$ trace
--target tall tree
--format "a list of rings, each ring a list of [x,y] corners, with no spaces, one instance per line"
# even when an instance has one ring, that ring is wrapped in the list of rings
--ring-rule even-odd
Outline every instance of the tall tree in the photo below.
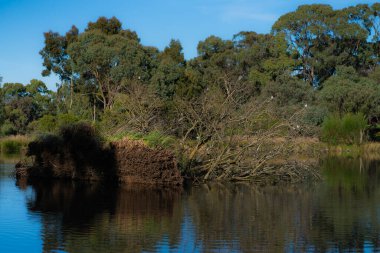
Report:
[[[44,33],[45,41],[45,46],[40,52],[43,59],[43,65],[45,68],[42,73],[43,76],[48,76],[52,73],[57,74],[63,84],[68,82],[70,85],[70,102],[69,107],[71,108],[73,101],[73,97],[75,81],[78,78],[73,69],[73,65],[69,55],[67,51],[69,45],[75,41],[76,41],[79,33],[78,29],[73,25],[72,28],[63,36],[58,33],[51,31]]]
[[[158,58],[159,62],[158,66],[153,76],[152,75],[151,83],[154,87],[158,95],[166,99],[171,99],[181,85],[185,85],[186,79],[185,72],[186,66],[186,62],[182,50],[182,46],[180,42],[176,40],[172,40],[168,46],[160,54]]]
[[[90,30],[79,35],[78,40],[70,45],[68,51],[73,62],[75,71],[85,80],[85,84],[93,87],[97,92],[97,97],[101,102],[104,109],[112,107],[116,93],[121,91],[125,88],[132,82],[147,82],[150,78],[150,73],[149,58],[147,55],[147,51],[137,40],[118,34],[109,35],[105,34],[99,30]]]
[[[288,51],[294,51],[299,62],[294,71],[305,80],[314,86],[319,86],[324,81],[335,73],[336,66],[341,65],[352,66],[358,71],[364,71],[372,66],[377,64],[378,55],[373,51],[378,43],[370,40],[372,39],[377,40],[377,19],[376,5],[372,8],[367,5],[359,5],[335,11],[328,5],[314,4],[300,6],[297,10],[284,15],[273,25],[272,30],[273,34],[278,35],[284,35],[288,43]]]
[[[8,133],[17,134],[15,133],[26,134],[29,123],[42,117],[43,115],[52,113],[54,109],[52,102],[52,92],[48,90],[45,84],[41,81],[33,79],[29,84],[25,85],[18,83],[5,83],[2,89],[2,96],[4,100],[4,110],[6,123],[11,127]]]
[[[116,92],[120,92],[132,82],[148,82],[151,77],[151,71],[155,68],[157,63],[155,61],[158,50],[154,48],[142,46],[136,33],[132,31],[123,29],[120,21],[114,17],[111,18],[101,17],[95,22],[90,22],[84,32],[81,34],[75,26],[63,36],[57,33],[51,32],[45,33],[45,46],[40,52],[44,60],[43,64],[45,68],[42,75],[48,75],[53,72],[59,76],[63,83],[70,83],[70,109],[73,102],[73,94],[75,90],[86,90],[90,96],[95,95],[101,103],[104,109],[112,106],[114,96]],[[88,88],[73,87],[83,85]],[[98,103],[93,101],[94,105]]]

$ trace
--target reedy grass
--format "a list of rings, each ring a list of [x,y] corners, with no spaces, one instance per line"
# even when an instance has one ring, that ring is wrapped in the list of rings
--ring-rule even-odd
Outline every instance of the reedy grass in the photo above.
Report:
[[[0,153],[5,154],[17,154],[21,153],[22,150],[26,148],[28,144],[31,140],[31,137],[22,135],[18,135],[14,136],[8,136],[1,138],[0,139]]]
[[[146,134],[131,132],[124,132],[111,136],[107,138],[109,141],[117,141],[126,138],[133,140],[139,140],[143,141],[146,145],[152,148],[172,148],[176,140],[172,137],[167,135],[165,135],[158,131],[153,131],[151,132]]]

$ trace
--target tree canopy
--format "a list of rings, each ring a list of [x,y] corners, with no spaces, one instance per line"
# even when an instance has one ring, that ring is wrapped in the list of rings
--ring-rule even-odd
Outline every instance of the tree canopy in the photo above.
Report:
[[[40,53],[43,60],[43,76],[56,74],[61,79],[56,92],[49,91],[44,83],[33,79],[29,84],[6,83],[1,87],[0,114],[1,133],[26,133],[33,130],[32,121],[50,126],[52,122],[90,121],[109,131],[137,131],[146,132],[158,130],[182,138],[210,137],[211,133],[228,127],[227,120],[240,123],[225,131],[241,127],[240,120],[248,115],[243,114],[268,101],[274,105],[270,114],[271,121],[290,118],[299,108],[306,112],[303,123],[320,126],[328,115],[361,114],[375,128],[379,122],[380,112],[380,69],[379,65],[380,41],[380,3],[370,5],[362,4],[341,9],[333,9],[330,5],[322,4],[303,5],[279,18],[274,24],[270,34],[261,34],[251,31],[242,31],[227,39],[212,35],[199,42],[196,56],[191,59],[185,59],[181,42],[173,38],[163,50],[142,44],[136,32],[127,28],[115,17],[102,17],[92,22],[82,31],[74,26],[64,34],[51,31],[44,33],[45,44]]]

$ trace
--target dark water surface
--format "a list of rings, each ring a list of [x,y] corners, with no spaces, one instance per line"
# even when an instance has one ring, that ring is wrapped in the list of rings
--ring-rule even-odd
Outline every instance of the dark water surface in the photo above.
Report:
[[[179,252],[380,252],[380,161],[328,158],[321,163],[321,171],[325,181],[297,186],[282,186],[258,187],[242,184],[229,185],[214,184],[189,187],[185,189],[165,190],[142,189],[126,187],[107,187],[97,184],[86,184],[75,182],[42,182],[31,184],[21,181],[17,182],[10,175],[13,169],[12,162],[0,162],[0,252]]]

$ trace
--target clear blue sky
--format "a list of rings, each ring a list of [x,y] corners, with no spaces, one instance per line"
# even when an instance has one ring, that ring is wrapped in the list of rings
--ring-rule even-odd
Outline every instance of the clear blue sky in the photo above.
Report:
[[[42,62],[39,52],[43,45],[43,33],[50,30],[65,33],[74,24],[82,31],[89,21],[94,21],[100,16],[110,17],[115,16],[122,21],[124,28],[128,28],[136,31],[144,45],[150,45],[163,49],[172,38],[181,40],[186,58],[190,58],[196,56],[196,47],[199,41],[210,35],[215,35],[226,39],[243,30],[264,33],[270,32],[272,24],[283,14],[296,9],[299,4],[326,3],[331,5],[335,8],[339,8],[360,3],[366,3],[370,4],[376,2],[372,0],[332,0],[328,1],[298,0],[132,0],[0,0],[0,26],[1,30],[0,45],[0,74],[5,82],[18,82],[25,83],[34,78],[40,79],[46,82],[50,88],[55,89],[56,77],[45,78],[41,77]]]

